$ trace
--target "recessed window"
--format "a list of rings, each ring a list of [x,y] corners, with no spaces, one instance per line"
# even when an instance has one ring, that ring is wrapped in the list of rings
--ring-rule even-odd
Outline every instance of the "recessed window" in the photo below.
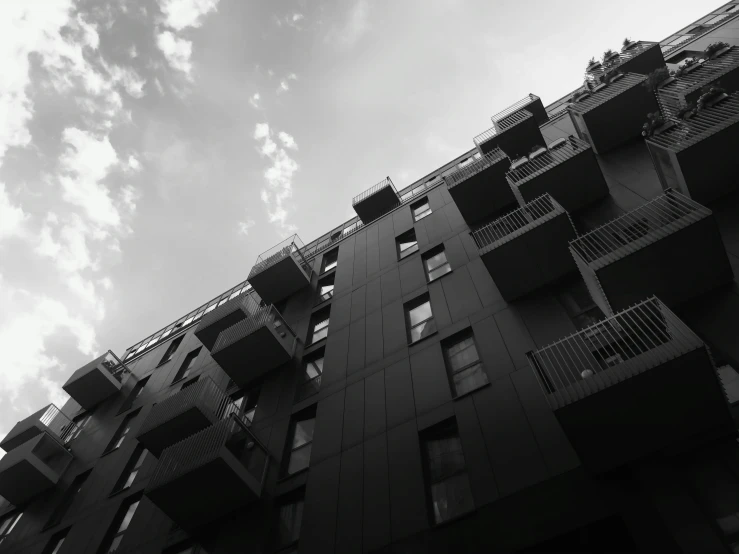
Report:
[[[451,385],[455,396],[459,396],[488,384],[488,377],[481,362],[472,331],[468,330],[449,339],[443,343],[443,347],[447,369]]]
[[[128,499],[121,507],[118,514],[113,523],[111,530],[112,534],[107,540],[104,548],[99,551],[102,553],[110,553],[114,552],[119,548],[125,533],[131,522],[140,503],[140,496]]]
[[[427,197],[414,203],[410,205],[413,216],[415,222],[419,221],[432,213],[432,211],[429,205]]]
[[[433,521],[437,524],[456,518],[474,509],[474,505],[461,442],[455,422],[448,422],[423,435],[423,446],[425,457],[427,487]]]
[[[69,530],[70,529],[65,529],[64,531],[54,534],[44,549],[42,554],[59,554],[63,545]]]
[[[317,393],[320,389],[324,360],[323,348],[319,353],[314,354],[305,361],[304,370],[301,382],[296,393],[296,401],[301,401]]]
[[[325,253],[322,260],[321,273],[324,273],[333,269],[337,267],[338,259],[338,249],[335,249]]]
[[[22,515],[22,512],[14,512],[3,516],[0,520],[0,546],[4,543],[7,538]]]
[[[408,339],[410,343],[414,343],[432,334],[436,331],[436,326],[428,295],[423,295],[405,305],[406,320],[408,333]]]
[[[194,367],[197,358],[202,348],[200,347],[188,353],[176,374],[173,383],[174,383],[186,378],[190,374]]]
[[[257,408],[257,404],[260,392],[260,385],[250,386],[249,390],[242,391],[232,398],[241,418],[249,424],[252,423]]]
[[[449,263],[447,260],[443,245],[442,245],[425,254],[423,257],[427,280],[430,282],[452,271]]]
[[[315,413],[299,417],[292,422],[290,432],[290,448],[288,457],[287,474],[293,474],[306,468],[309,466],[315,422]]]
[[[330,311],[326,310],[322,310],[313,314],[311,319],[310,338],[307,344],[312,344],[317,342],[326,338],[328,330]]]
[[[412,229],[395,238],[396,240],[398,259],[400,260],[418,251],[418,245],[414,229]]]
[[[63,437],[66,443],[70,442],[80,436],[80,435],[85,427],[91,419],[92,415],[91,413],[84,412],[72,418],[74,425],[69,427],[69,432],[63,432],[63,435],[68,435]]]
[[[65,491],[59,503],[55,508],[50,518],[45,527],[48,528],[61,523],[64,517],[75,500],[80,494],[83,489],[84,485],[92,470],[89,470],[76,476],[70,485]]]
[[[583,280],[579,278],[566,283],[558,295],[560,302],[565,309],[574,325],[579,330],[589,327],[601,320],[605,317],[602,311],[594,302]]]
[[[321,303],[331,299],[333,295],[334,289],[335,273],[322,279],[318,283],[318,299],[317,303]]]
[[[124,419],[114,435],[105,451],[106,453],[114,450],[120,447],[124,441],[127,435],[130,431],[133,419],[139,414],[139,409],[126,415]]]
[[[132,407],[136,400],[140,397],[143,392],[150,377],[148,376],[138,381],[127,398],[123,405],[119,411],[119,413],[123,413]]]
[[[303,512],[304,502],[303,497],[281,502],[278,509],[277,540],[278,547],[282,548],[290,546],[296,543],[299,539]]]
[[[139,472],[148,453],[148,451],[143,446],[138,445],[135,449],[124,470],[115,485],[113,492],[119,492],[132,486]]]
[[[168,362],[172,359],[185,335],[178,337],[170,342],[164,354],[157,367],[162,365]]]
[[[180,391],[184,390],[196,384],[199,380],[199,375],[190,379],[183,383],[180,389]]]

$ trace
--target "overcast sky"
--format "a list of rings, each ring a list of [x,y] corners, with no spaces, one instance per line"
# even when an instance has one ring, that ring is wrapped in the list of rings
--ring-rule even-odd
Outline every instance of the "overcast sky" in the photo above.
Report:
[[[548,104],[578,86],[588,58],[619,47],[623,38],[661,40],[720,4],[690,0],[621,0],[617,3],[586,0],[140,0],[1,0],[0,5],[0,383],[0,437],[16,422],[49,402],[64,403],[61,385],[74,370],[108,348],[120,355],[129,346],[245,278],[257,255],[296,230],[306,243],[352,216],[351,198],[389,174],[401,188],[472,147],[472,137],[491,126],[489,116],[532,91]]]

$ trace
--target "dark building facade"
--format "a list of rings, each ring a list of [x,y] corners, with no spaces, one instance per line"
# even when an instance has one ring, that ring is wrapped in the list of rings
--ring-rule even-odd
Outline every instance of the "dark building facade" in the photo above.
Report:
[[[474,139],[475,148],[399,192],[388,177],[353,200],[357,217],[305,246],[294,236],[261,255],[246,280],[116,356],[109,352],[76,371],[64,386],[72,399],[60,409],[50,405],[16,425],[0,444],[6,453],[0,462],[0,551],[34,554],[183,553],[660,552],[739,552],[739,450],[736,421],[739,385],[739,1],[722,6],[660,43],[634,41],[590,66],[582,88],[546,107],[533,93],[492,118],[493,127]]]

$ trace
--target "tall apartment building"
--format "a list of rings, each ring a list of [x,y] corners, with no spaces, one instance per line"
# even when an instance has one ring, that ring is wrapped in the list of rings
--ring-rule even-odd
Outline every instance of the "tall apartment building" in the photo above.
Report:
[[[651,552],[739,552],[739,455],[735,419],[739,394],[739,92],[739,1],[718,8],[662,43],[635,41],[590,67],[583,88],[546,107],[532,94],[492,117],[493,127],[474,139],[475,148],[399,192],[388,177],[353,200],[357,217],[305,246],[294,236],[261,255],[246,280],[129,348],[119,359],[110,352],[77,370],[64,386],[72,399],[60,409],[49,405],[16,425],[0,444],[7,453],[0,461],[0,551],[29,554],[192,553]],[[665,66],[678,74],[653,73]]]

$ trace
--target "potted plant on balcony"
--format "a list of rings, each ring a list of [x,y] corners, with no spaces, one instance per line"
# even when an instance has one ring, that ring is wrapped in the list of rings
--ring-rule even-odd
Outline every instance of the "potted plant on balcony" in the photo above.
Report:
[[[663,66],[649,73],[643,84],[650,92],[654,92],[657,89],[668,84],[674,80],[667,68]]]
[[[697,114],[697,108],[696,104],[692,103],[680,109],[677,114],[677,117],[684,120],[688,120]]]
[[[693,57],[688,57],[683,60],[676,71],[674,76],[679,77],[689,74],[700,66],[700,59]]]
[[[620,51],[624,52],[631,49],[635,47],[638,43],[637,41],[633,41],[627,37],[623,41],[622,46],[622,50]]]
[[[614,67],[609,69],[600,77],[601,83],[608,85],[620,78],[623,77],[623,72],[618,70],[618,69]]]
[[[663,127],[667,127],[667,123],[662,115],[659,111],[658,111],[647,114],[647,119],[642,128],[642,136],[646,137],[650,137],[663,131]]]
[[[601,63],[598,61],[593,57],[592,56],[588,63],[586,68],[586,72],[591,72],[601,67]]]
[[[713,84],[705,86],[701,89],[701,95],[697,102],[697,107],[698,111],[712,107],[716,104],[729,97],[725,89],[721,87],[719,81]]]
[[[539,145],[534,145],[531,149],[528,156],[529,160],[532,160],[547,152],[548,152],[547,148],[543,146]]]
[[[571,97],[570,100],[571,103],[576,103],[581,99],[590,95],[590,92],[584,88],[581,88],[574,92]]]
[[[608,48],[603,54],[602,62],[604,66],[609,66],[613,64],[616,60],[620,58],[620,54]]]
[[[720,41],[708,45],[704,51],[705,58],[709,59],[713,59],[718,57],[729,51],[731,47],[728,43]]]

